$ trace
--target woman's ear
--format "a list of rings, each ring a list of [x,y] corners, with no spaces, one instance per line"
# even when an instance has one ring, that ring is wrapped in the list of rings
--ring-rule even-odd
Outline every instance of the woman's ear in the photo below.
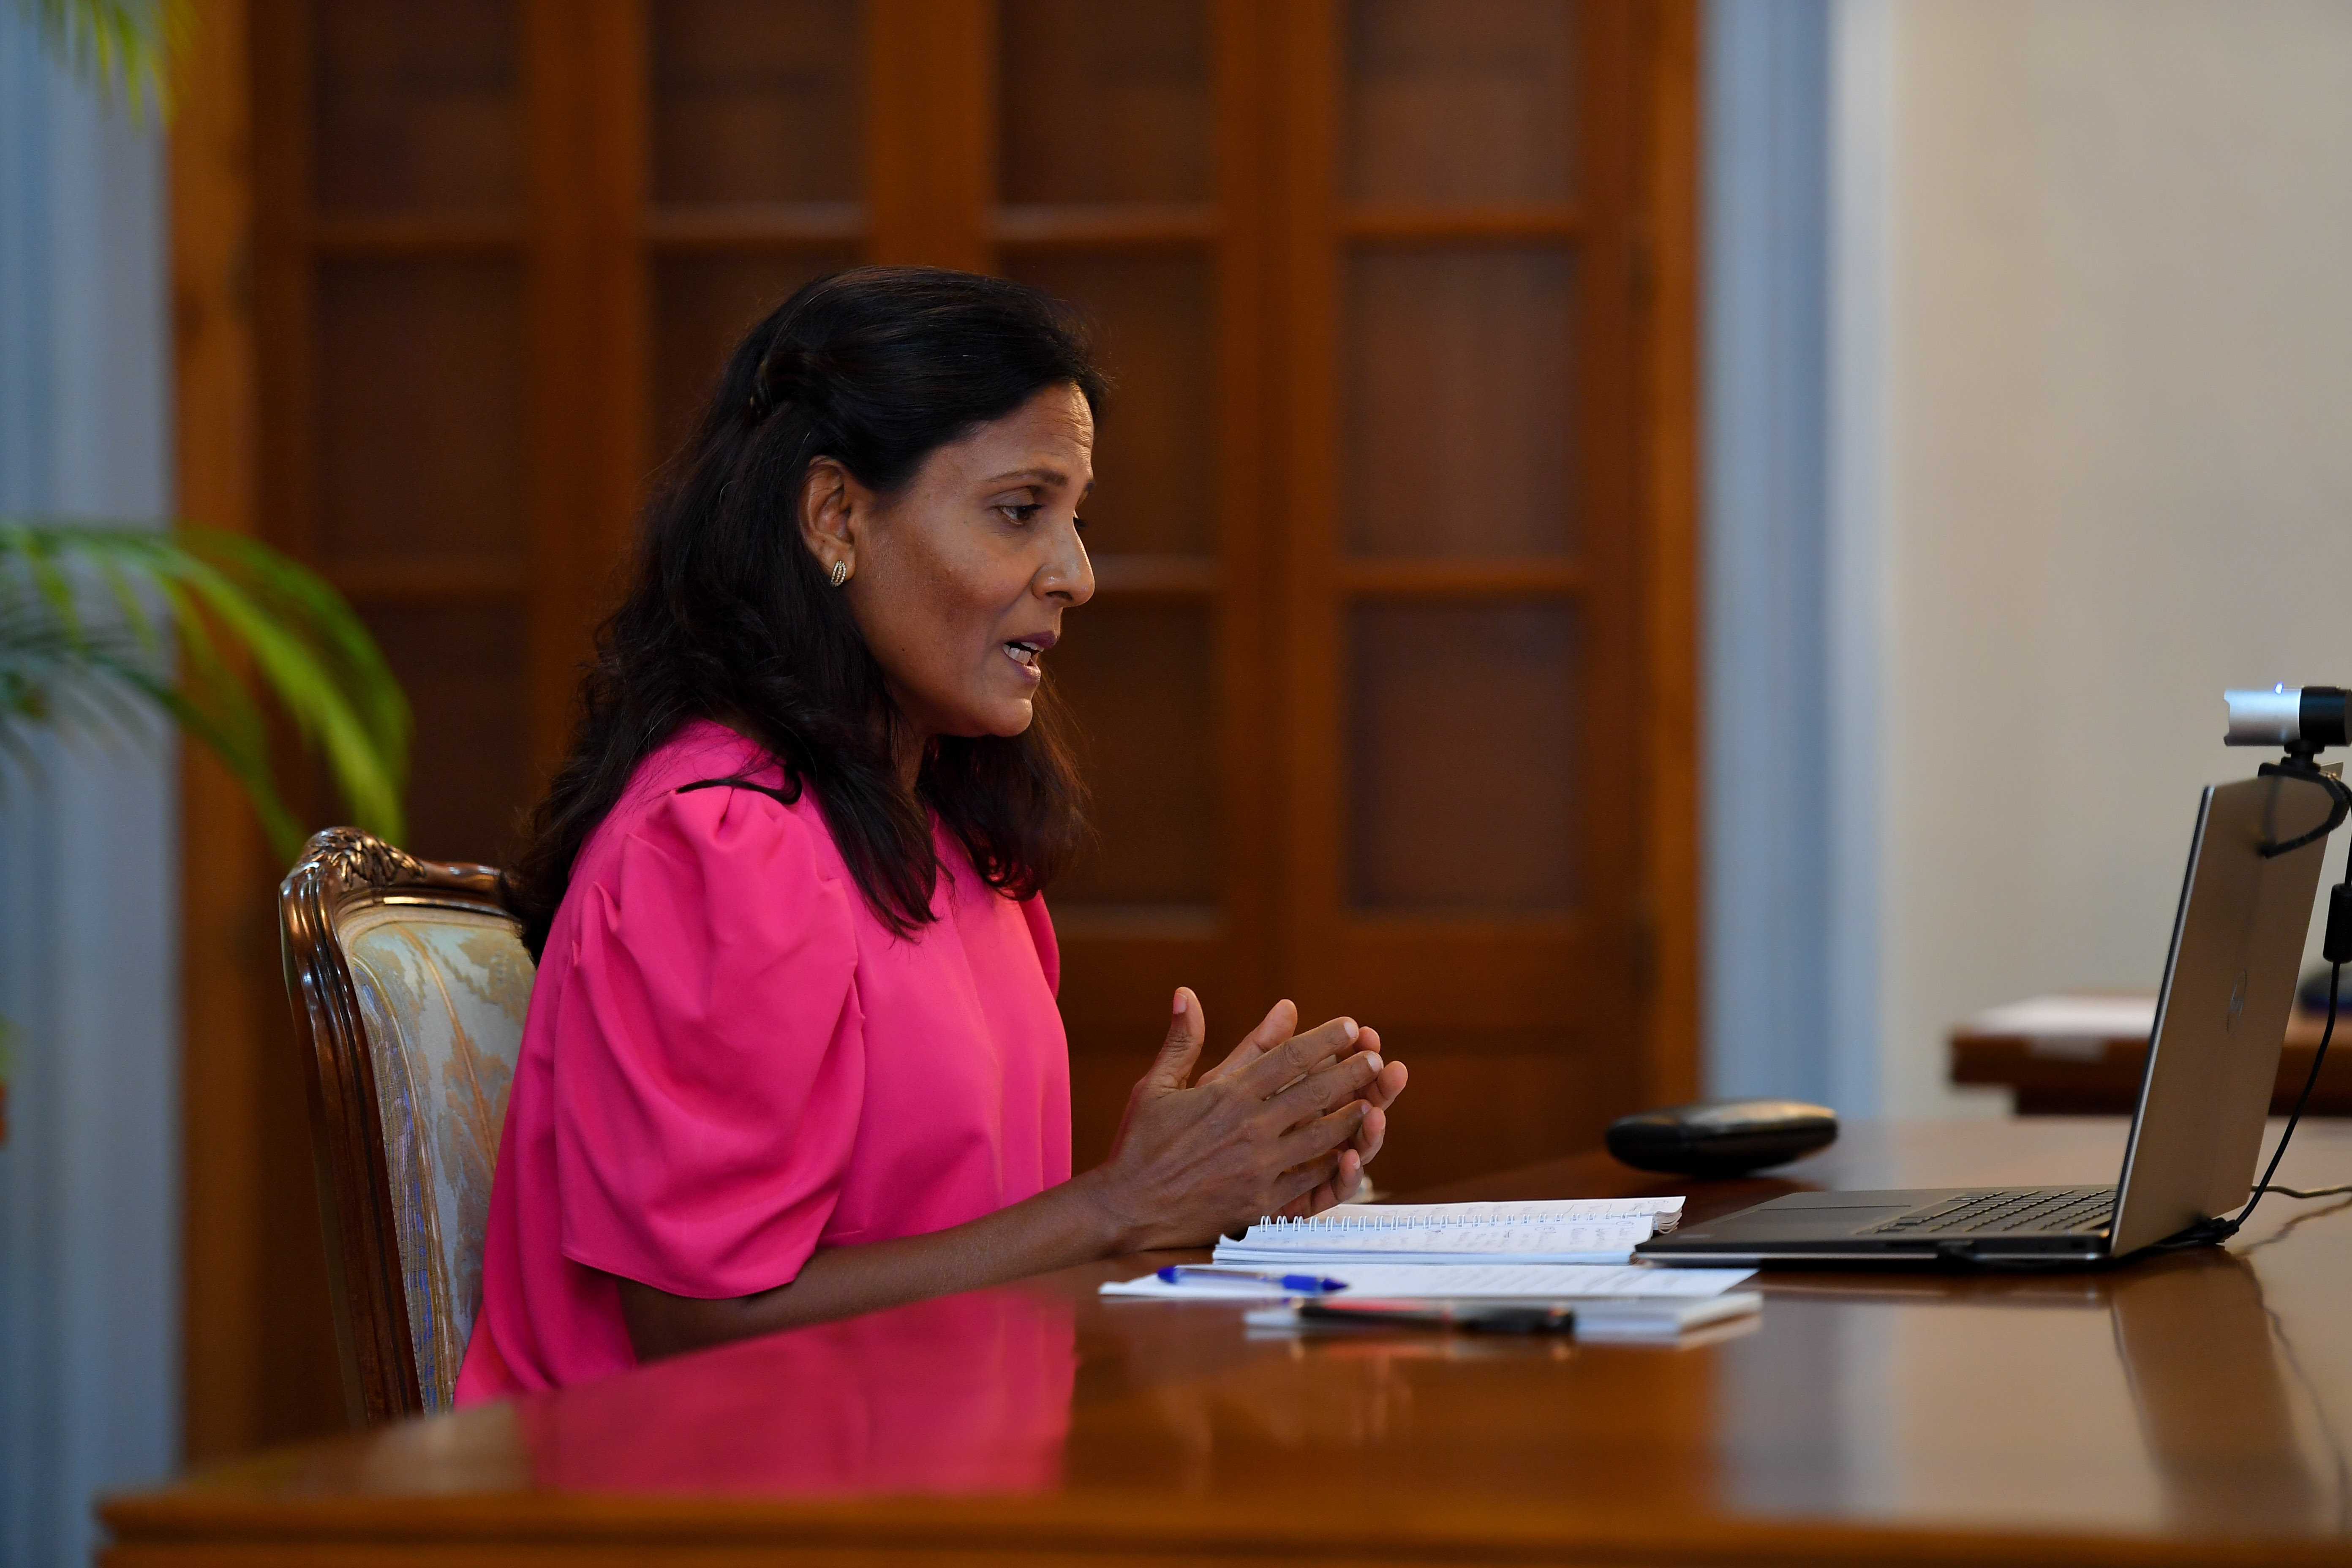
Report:
[[[819,457],[809,464],[801,491],[798,520],[802,539],[823,572],[843,582],[855,570],[856,551],[870,497],[843,466],[834,458]]]

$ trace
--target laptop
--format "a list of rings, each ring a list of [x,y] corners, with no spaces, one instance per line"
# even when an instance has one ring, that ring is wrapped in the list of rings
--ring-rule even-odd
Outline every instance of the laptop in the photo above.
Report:
[[[2090,1264],[2126,1256],[2240,1206],[2250,1195],[2326,840],[2266,857],[2263,846],[2284,843],[2326,823],[2330,805],[2326,789],[2306,780],[2273,775],[2206,788],[2200,799],[2146,1071],[2116,1184],[1795,1193],[1713,1221],[1688,1225],[1640,1245],[1636,1254],[1654,1263],[1691,1265],[1854,1264]]]

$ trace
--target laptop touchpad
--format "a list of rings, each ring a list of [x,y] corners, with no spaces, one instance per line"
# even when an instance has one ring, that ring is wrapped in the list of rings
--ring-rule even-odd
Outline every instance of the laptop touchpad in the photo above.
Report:
[[[1853,1235],[1914,1210],[1912,1204],[1834,1205],[1823,1204],[1796,1205],[1773,1203],[1701,1228],[1702,1234],[1728,1239],[1748,1236],[1793,1240],[1834,1238]]]

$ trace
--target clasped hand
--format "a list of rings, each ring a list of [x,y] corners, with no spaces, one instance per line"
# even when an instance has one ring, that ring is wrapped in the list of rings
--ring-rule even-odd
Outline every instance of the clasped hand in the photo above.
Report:
[[[1300,1035],[1295,1005],[1284,1000],[1219,1064],[1192,1081],[1206,1032],[1198,998],[1186,987],[1176,992],[1170,1032],[1150,1072],[1135,1086],[1109,1158],[1090,1175],[1118,1222],[1126,1250],[1203,1245],[1219,1234],[1268,1215],[1311,1215],[1353,1195],[1384,1137],[1386,1110],[1404,1089],[1408,1074],[1402,1063],[1382,1061],[1377,1032],[1339,1017]]]
[[[1150,1070],[1134,1089],[1109,1160],[1079,1178],[945,1230],[817,1249],[792,1281],[738,1298],[679,1296],[629,1278],[616,1280],[623,1317],[636,1356],[646,1359],[1018,1278],[1094,1258],[1150,1248],[1198,1245],[1266,1214],[1312,1214],[1352,1195],[1383,1138],[1386,1110],[1407,1082],[1403,1065],[1381,1060],[1377,1034],[1343,1017],[1296,1035],[1297,1009],[1284,1001],[1219,1065],[1192,1082],[1205,1031],[1197,998],[1179,990],[1167,1038]]]

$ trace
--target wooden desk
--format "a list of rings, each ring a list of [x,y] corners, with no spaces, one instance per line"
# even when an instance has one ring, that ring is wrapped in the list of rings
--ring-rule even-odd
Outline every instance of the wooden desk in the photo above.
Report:
[[[1093,1287],[1140,1264],[1092,1267],[687,1358],[576,1390],[259,1458],[103,1506],[110,1564],[674,1563],[1293,1563],[1314,1558],[1429,1563],[2352,1563],[2345,1444],[2352,1431],[2352,1207],[2271,1199],[2231,1254],[2175,1255],[2096,1277],[1779,1274],[1750,1329],[1677,1349],[1380,1332],[1335,1339],[1249,1338],[1232,1306],[1098,1301]],[[2125,1132],[2121,1121],[2042,1120],[1863,1129],[1791,1173],[1828,1185],[2110,1179]],[[1594,1155],[1457,1186],[1445,1196],[1556,1195],[1660,1189]],[[2352,1176],[2352,1129],[2320,1124],[2301,1131],[2285,1179],[2326,1185]],[[1788,1184],[1692,1184],[1696,1213],[1716,1212]]]
[[[2137,1104],[2148,1051],[2145,1034],[2091,1040],[2042,1041],[2024,1037],[1959,1030],[1951,1038],[1950,1080],[1957,1084],[2006,1086],[2014,1091],[2014,1109],[2020,1115],[2130,1115]],[[2325,1016],[2298,1009],[2291,1017],[2273,1089],[2273,1114],[2287,1115],[2309,1075]],[[2309,1113],[2334,1117],[2352,1115],[2352,1016],[2339,1018],[2338,1032],[2313,1094]]]

